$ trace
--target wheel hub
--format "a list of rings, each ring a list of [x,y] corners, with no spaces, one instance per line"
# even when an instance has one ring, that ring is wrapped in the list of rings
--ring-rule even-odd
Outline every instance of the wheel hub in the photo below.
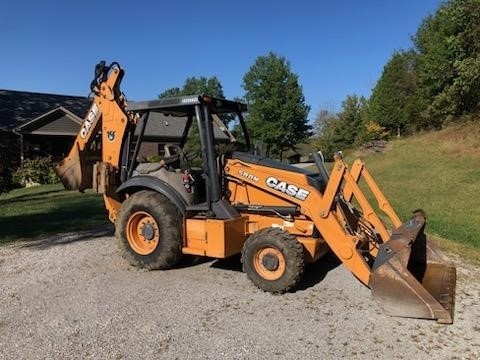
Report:
[[[266,247],[259,250],[255,255],[253,261],[253,265],[256,271],[262,278],[273,281],[277,280],[283,276],[285,272],[286,266],[285,258],[280,250],[274,247]]]
[[[148,213],[143,211],[139,211],[132,214],[128,220],[126,226],[127,238],[128,242],[132,249],[132,250],[141,255],[148,255],[155,251],[160,240],[160,233],[158,225],[154,217]]]
[[[151,223],[147,223],[145,224],[144,224],[141,230],[141,234],[145,239],[146,240],[150,241],[154,239],[155,235],[155,230]]]
[[[270,271],[274,271],[278,269],[279,265],[279,261],[277,257],[275,255],[271,254],[267,254],[263,257],[262,262],[263,266],[268,270]]]

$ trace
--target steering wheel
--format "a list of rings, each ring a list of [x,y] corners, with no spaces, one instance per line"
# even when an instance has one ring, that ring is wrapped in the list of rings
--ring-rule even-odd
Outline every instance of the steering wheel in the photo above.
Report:
[[[165,155],[164,161],[166,165],[183,169],[187,169],[190,161],[198,155],[196,154],[188,154],[184,153],[183,149],[178,145],[169,143],[164,145]],[[174,166],[176,162],[178,162],[178,166]]]

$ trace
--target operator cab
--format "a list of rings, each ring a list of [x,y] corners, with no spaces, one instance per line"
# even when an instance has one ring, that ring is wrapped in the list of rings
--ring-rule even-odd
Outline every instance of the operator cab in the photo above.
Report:
[[[232,217],[231,206],[226,204],[219,205],[220,210],[215,211],[215,205],[222,202],[223,184],[220,175],[222,154],[233,152],[240,143],[242,150],[249,151],[250,147],[248,135],[242,114],[248,108],[243,103],[202,95],[195,95],[140,102],[129,103],[127,110],[135,113],[138,117],[137,125],[129,132],[122,154],[121,179],[122,183],[134,177],[142,176],[151,181],[156,177],[182,197],[187,207],[194,211],[213,211],[216,217]],[[236,122],[236,137],[228,129],[227,122]]]

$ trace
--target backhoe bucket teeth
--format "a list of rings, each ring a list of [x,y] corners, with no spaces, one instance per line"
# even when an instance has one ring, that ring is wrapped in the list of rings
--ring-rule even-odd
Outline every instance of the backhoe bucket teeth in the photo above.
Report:
[[[440,250],[432,243],[427,240],[423,231],[425,226],[425,219],[423,215],[417,213],[411,220],[403,224],[392,233],[390,240],[380,246],[377,257],[373,265],[369,286],[374,297],[389,315],[403,317],[429,319],[435,319],[440,323],[449,324],[453,322],[456,280],[456,268]]]
[[[81,154],[77,147],[74,147],[67,158],[65,158],[58,163],[55,170],[66,190],[78,190],[82,191],[88,188],[91,188],[92,184],[93,165],[86,161],[84,152]]]

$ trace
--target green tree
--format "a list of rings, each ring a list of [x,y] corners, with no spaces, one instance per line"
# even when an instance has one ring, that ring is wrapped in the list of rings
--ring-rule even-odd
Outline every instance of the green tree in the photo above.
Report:
[[[427,104],[423,115],[428,118],[430,127],[440,127],[448,116],[459,116],[479,112],[480,106],[480,0],[450,0],[442,3],[435,14],[426,18],[420,26],[414,38],[414,43],[419,54],[419,75],[422,95]]]
[[[322,136],[323,134],[329,126],[332,121],[337,120],[337,115],[334,113],[330,111],[323,109],[316,114],[313,124],[313,135],[316,137]]]
[[[175,87],[167,89],[160,94],[158,98],[172,97],[192,95],[208,95],[219,98],[224,98],[223,88],[220,82],[216,76],[208,78],[202,76],[198,78],[194,77],[190,77],[186,79],[182,87],[183,88]],[[220,116],[220,117],[226,126],[233,118],[233,116],[227,115]]]
[[[314,128],[316,131],[316,136],[314,142],[316,148],[322,151],[327,159],[331,159],[335,152],[341,150],[360,144],[367,139],[368,132],[366,117],[367,105],[367,101],[363,96],[359,97],[356,95],[349,95],[342,103],[342,110],[336,115],[323,111],[317,114],[314,124]]]
[[[383,69],[383,73],[372,91],[372,95],[369,99],[367,113],[369,121],[373,121],[384,128],[391,133],[407,133],[421,126],[418,124],[421,107],[421,100],[418,95],[419,89],[418,83],[417,62],[417,54],[412,50],[404,51],[395,52]]]
[[[306,105],[302,88],[298,82],[298,76],[291,71],[290,63],[284,58],[271,52],[267,55],[258,57],[243,78],[243,87],[245,91],[245,98],[249,107],[249,112],[246,120],[252,137],[255,142],[260,142],[267,156],[275,155],[281,159],[286,150],[295,149],[296,144],[306,139],[310,134],[311,127],[308,123],[307,117],[311,107]]]
[[[349,95],[342,103],[342,111],[338,114],[339,122],[340,123],[336,132],[335,141],[340,145],[347,147],[361,142],[361,137],[364,130],[364,124],[366,115],[367,101],[363,96],[359,97],[355,95]]]
[[[203,94],[221,98],[224,98],[223,88],[220,82],[216,76],[208,78],[202,76],[198,78],[196,77],[188,77],[181,88],[175,87],[167,89],[159,95],[159,98],[172,97],[178,96],[193,95],[203,95]]]
[[[336,136],[340,122],[337,115],[327,110],[320,110],[315,117],[313,125],[314,134],[313,143],[314,147],[322,152],[326,159],[330,160],[333,159],[333,154],[342,148],[336,141]]]
[[[215,76],[208,78],[202,76],[200,77],[188,77],[181,88],[175,87],[167,89],[160,94],[159,98],[193,95],[208,95],[220,98],[224,98],[223,88],[219,80]],[[191,152],[201,152],[200,139],[198,128],[195,124],[190,129],[188,139],[184,150]],[[226,115],[221,115],[220,118],[226,126],[234,117],[226,113]]]
[[[174,87],[166,90],[159,95],[159,98],[163,98],[174,97],[182,96],[182,89],[181,89],[178,87]]]

